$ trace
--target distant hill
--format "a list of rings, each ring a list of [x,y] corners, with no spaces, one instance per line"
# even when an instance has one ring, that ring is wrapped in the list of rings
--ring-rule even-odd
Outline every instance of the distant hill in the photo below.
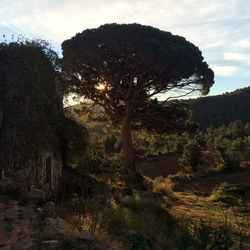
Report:
[[[245,88],[241,89],[228,93],[223,94],[221,95],[204,97],[196,99],[188,100],[190,107],[194,114],[194,120],[200,124],[200,128],[203,130],[210,126],[216,126],[214,127],[220,126],[224,124],[226,125],[231,122],[236,120],[240,120],[244,122],[250,122],[250,86]]]
[[[194,120],[200,124],[200,128],[204,130],[209,126],[217,127],[222,125],[226,125],[231,122],[237,120],[241,120],[244,122],[250,122],[250,87],[240,89],[233,92],[227,93],[221,95],[204,97],[199,98],[195,99],[186,100],[190,107],[193,112]],[[82,105],[80,104],[65,109],[69,116],[73,116],[77,121],[85,125],[89,130],[93,132],[104,133],[103,129],[106,130],[107,126],[102,123],[97,124],[90,122],[87,115],[82,112],[77,112],[82,109]],[[101,112],[97,106],[94,110],[97,114]]]
[[[76,105],[65,108],[65,116],[70,117],[75,120],[80,124],[85,126],[88,130],[88,131],[92,133],[101,135],[105,135],[110,128],[110,125],[106,122],[99,122],[91,119],[90,116],[93,118],[100,116],[100,114],[103,114],[103,109],[99,106],[94,106],[87,103],[83,103],[85,104],[76,104]],[[90,114],[84,110],[86,107],[90,108],[91,112],[94,112]]]

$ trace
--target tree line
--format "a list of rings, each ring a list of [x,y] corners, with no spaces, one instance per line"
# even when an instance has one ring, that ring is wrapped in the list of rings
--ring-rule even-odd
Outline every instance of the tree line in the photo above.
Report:
[[[226,93],[221,95],[204,97],[187,101],[188,104],[193,112],[193,117],[196,122],[198,122],[201,129],[204,130],[210,126],[218,127],[223,125],[227,125],[231,122],[238,120],[240,120],[245,123],[250,121],[250,87],[245,87],[247,88],[240,89],[230,93]]]

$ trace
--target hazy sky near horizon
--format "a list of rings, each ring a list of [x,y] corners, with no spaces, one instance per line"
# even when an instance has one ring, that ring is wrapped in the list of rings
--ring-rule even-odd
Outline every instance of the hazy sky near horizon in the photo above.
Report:
[[[60,52],[60,45],[63,41],[88,28],[95,28],[106,23],[138,23],[152,26],[183,36],[188,40],[198,46],[203,53],[205,59],[215,73],[215,83],[210,92],[211,95],[218,94],[248,86],[250,85],[250,0],[154,0],[93,0],[89,1],[85,0],[0,0],[0,41],[4,39],[2,37],[3,33],[10,42],[12,33],[16,38],[19,33],[30,38],[41,38],[49,41],[53,46],[56,51]]]

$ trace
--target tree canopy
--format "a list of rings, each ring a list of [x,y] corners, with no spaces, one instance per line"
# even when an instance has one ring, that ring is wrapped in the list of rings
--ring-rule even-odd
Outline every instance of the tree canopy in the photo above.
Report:
[[[164,130],[182,128],[188,116],[183,110],[183,105],[175,101],[175,105],[169,105],[168,101],[177,97],[181,97],[196,91],[207,94],[213,83],[214,74],[207,64],[198,48],[184,38],[152,27],[135,24],[108,24],[95,29],[88,29],[63,42],[62,46],[63,54],[63,67],[68,83],[69,91],[75,92],[86,97],[102,107],[114,123],[122,127],[123,146],[126,166],[131,166],[134,160],[132,150],[131,125],[135,124],[148,129]],[[155,99],[157,95],[168,93],[164,101],[160,103]]]

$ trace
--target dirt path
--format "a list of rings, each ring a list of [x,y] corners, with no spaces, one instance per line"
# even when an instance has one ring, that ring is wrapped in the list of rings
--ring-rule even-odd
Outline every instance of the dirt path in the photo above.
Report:
[[[212,193],[211,192],[214,187],[224,182],[235,185],[246,184],[250,184],[250,170],[247,171],[234,173],[220,174],[212,176],[207,176],[198,178],[193,180],[189,182],[183,183],[182,188],[183,191],[187,192],[191,192],[198,193],[201,195],[207,196]]]
[[[156,158],[149,158],[138,162],[138,165],[141,170],[142,174],[150,177],[151,178],[160,177],[158,176],[166,177],[171,174],[175,174],[182,170],[181,169],[178,165],[178,154],[171,154],[173,155],[161,156],[160,156]]]
[[[34,227],[36,223],[36,216],[31,205],[21,206],[18,202],[10,200],[3,196],[0,196],[0,249],[6,249],[4,250],[10,249],[17,250],[28,249],[32,249],[33,243],[33,239],[32,239],[34,232]]]
[[[215,186],[225,182],[236,185],[243,184],[250,184],[250,169],[239,172],[229,173],[222,173],[214,174],[209,176],[209,175],[202,177],[198,177],[188,182],[182,184],[182,190],[185,192],[191,192],[206,196],[210,195],[211,191]],[[170,175],[176,174],[182,170],[178,165],[178,160],[179,154],[171,154],[173,155],[161,156],[154,158],[143,160],[138,164],[142,174],[148,177],[153,179],[159,177],[167,177]]]

